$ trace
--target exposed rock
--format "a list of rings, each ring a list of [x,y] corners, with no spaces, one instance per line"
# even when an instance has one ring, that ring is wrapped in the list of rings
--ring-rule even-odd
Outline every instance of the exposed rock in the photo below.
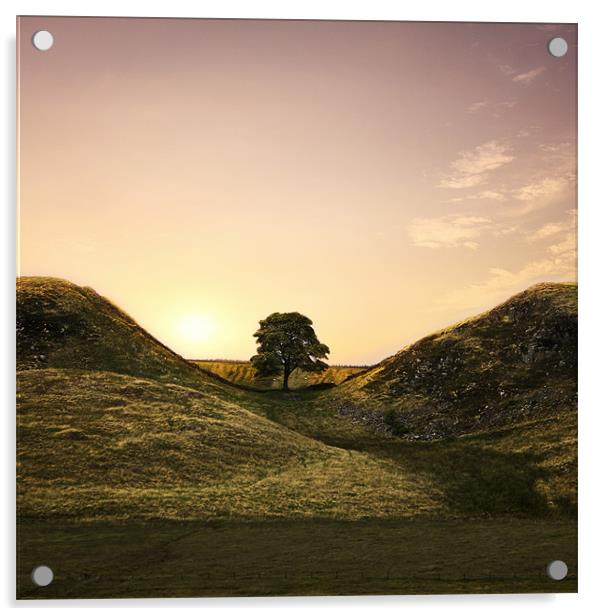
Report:
[[[391,428],[384,419],[384,414],[394,411],[396,420],[404,427],[403,438],[430,439],[465,433],[479,428],[503,425],[538,415],[545,415],[563,408],[574,411],[576,407],[577,367],[577,288],[575,284],[550,284],[537,285],[515,296],[489,312],[422,339],[338,388],[338,398],[344,400],[339,409],[340,413],[359,418],[376,431],[391,433]]]

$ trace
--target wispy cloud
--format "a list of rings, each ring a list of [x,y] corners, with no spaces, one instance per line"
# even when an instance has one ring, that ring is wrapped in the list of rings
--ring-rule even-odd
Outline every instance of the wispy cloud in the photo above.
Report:
[[[492,102],[488,100],[482,100],[470,104],[467,109],[468,113],[471,114],[486,113],[486,114],[496,118],[500,117],[504,111],[511,109],[516,105],[516,101],[508,101]]]
[[[571,192],[571,188],[574,184],[574,177],[571,173],[567,173],[557,176],[546,176],[514,189],[511,194],[514,200],[519,203],[508,208],[504,212],[504,216],[517,217],[524,216],[540,209],[546,208],[562,199],[572,200]]]
[[[511,76],[516,74],[520,71],[514,67],[508,64],[501,64],[500,66],[499,64],[499,69],[504,75]]]
[[[538,240],[552,236],[557,235],[562,232],[564,228],[564,223],[555,222],[553,223],[548,223],[544,225],[539,228],[528,237],[532,241]]]
[[[454,175],[449,175],[442,179],[438,187],[444,188],[461,189],[468,188],[472,188],[481,184],[486,180],[486,176],[482,174],[469,175],[465,174],[458,174]]]
[[[557,155],[566,153],[566,154],[570,155],[571,159],[574,160],[574,148],[572,143],[568,142],[560,142],[556,143],[543,143],[538,146],[539,150],[547,154]]]
[[[482,190],[482,191],[464,196],[460,197],[455,197],[447,201],[453,203],[458,203],[466,201],[480,200],[485,201],[503,201],[506,199],[506,195],[500,190]]]
[[[547,200],[563,191],[566,187],[568,183],[568,177],[545,177],[518,188],[514,191],[514,195],[517,200],[522,201],[535,203]]]
[[[505,235],[516,234],[518,230],[518,226],[514,226],[500,225],[495,229],[494,234],[494,235],[503,236]]]
[[[444,216],[435,218],[416,218],[411,221],[408,229],[408,233],[414,245],[426,248],[435,249],[461,247],[473,250],[477,249],[479,245],[476,239],[491,226],[491,221],[487,218],[475,216]]]
[[[576,234],[574,231],[567,234],[564,239],[559,242],[548,247],[548,251],[558,259],[564,260],[568,258],[576,264]]]
[[[504,215],[513,217],[522,216],[551,205],[564,201],[566,205],[571,205],[575,200],[576,166],[575,145],[574,141],[560,141],[556,142],[538,144],[534,160],[539,168],[539,173],[523,178],[523,183],[516,183],[514,187],[506,187],[506,193],[509,201],[516,202],[504,210]]]
[[[576,273],[576,251],[574,238],[567,238],[562,243],[550,247],[548,257],[526,263],[522,268],[512,271],[500,268],[491,268],[489,271],[490,277],[481,283],[467,286],[444,295],[434,306],[434,310],[445,310],[449,309],[464,310],[479,310],[503,300],[510,295],[538,282],[558,280],[574,280]]]
[[[547,239],[550,243],[544,247],[540,258],[529,261],[515,271],[502,268],[489,268],[489,277],[479,283],[462,287],[443,296],[434,306],[434,310],[453,309],[478,310],[502,300],[510,295],[538,282],[558,280],[574,280],[576,276],[577,243],[575,219],[576,211],[569,209],[567,221],[547,224],[535,231],[531,237],[539,236],[542,241]]]
[[[497,141],[491,141],[478,146],[472,150],[461,152],[458,158],[450,164],[451,172],[442,179],[439,186],[445,188],[469,188],[483,184],[486,180],[488,173],[514,160],[514,156],[510,152],[510,147]]]
[[[547,69],[543,66],[525,72],[516,74],[511,81],[524,84],[529,84]]]
[[[469,105],[468,110],[469,113],[476,113],[481,110],[487,107],[488,103],[487,101],[478,101]]]
[[[576,217],[577,213],[576,209],[571,209],[566,212],[567,216],[566,220],[546,223],[527,235],[528,241],[535,242],[541,240],[552,238],[558,238],[562,233],[565,237],[574,236],[576,228]],[[551,252],[557,252],[555,249]]]
[[[509,64],[501,64],[497,66],[501,72],[507,77],[511,77],[513,82],[525,84],[529,84],[546,70],[546,66],[540,66],[527,71],[523,71]]]

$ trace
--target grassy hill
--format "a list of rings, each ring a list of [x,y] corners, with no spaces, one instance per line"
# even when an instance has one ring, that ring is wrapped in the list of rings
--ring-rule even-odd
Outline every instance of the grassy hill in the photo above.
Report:
[[[234,388],[168,350],[121,311],[93,291],[57,279],[31,278],[18,281],[18,412],[21,512],[109,517],[158,515],[176,518],[226,516],[332,515],[343,517],[419,515],[437,511],[437,515],[572,512],[576,505],[576,285],[547,284],[533,287],[484,314],[428,337],[328,391],[257,392]],[[489,460],[488,476],[483,476],[482,461]],[[53,458],[51,476],[45,460]]]
[[[188,388],[109,372],[45,369],[20,372],[18,383],[18,464],[19,510],[21,516],[54,516],[103,519],[137,518],[188,519],[287,517],[319,516],[355,519],[367,516],[385,517],[414,515],[442,508],[435,491],[425,484],[419,473],[399,473],[395,464],[362,453],[337,448],[300,434],[213,395]]]
[[[255,411],[279,404],[279,399],[234,387],[178,356],[138,326],[131,318],[93,291],[56,278],[20,278],[17,293],[18,369],[17,382],[19,501],[19,515],[112,519],[122,518],[209,519],[220,517],[328,516],[345,517],[408,515],[439,508],[435,493],[429,494],[417,474],[400,475],[394,465],[361,452],[345,451],[288,428]],[[357,429],[345,419],[337,421],[349,430]]]
[[[190,360],[195,364],[208,371],[218,375],[231,382],[237,384],[260,389],[282,389],[282,377],[269,377],[265,378],[257,377],[250,362],[230,360]],[[329,384],[338,385],[350,377],[366,370],[365,366],[330,366],[321,373],[306,372],[297,368],[290,376],[289,385],[290,389],[299,389],[310,386]]]
[[[577,412],[577,289],[576,284],[537,284],[487,312],[422,339],[340,386],[333,395],[339,399],[341,413],[363,421],[375,429],[410,438],[434,439],[515,424],[530,419]]]
[[[17,280],[17,371],[50,367],[109,371],[148,378],[168,383],[177,383],[191,387],[218,389],[221,379],[216,375],[210,374],[181,357],[139,326],[131,317],[89,287],[82,287],[62,279],[46,277],[22,277]]]
[[[217,376],[173,353],[107,300],[90,290],[58,279],[26,278],[18,280],[17,305],[18,554],[19,596],[189,596],[197,594],[299,594],[367,592],[494,592],[551,590],[542,568],[550,558],[564,558],[572,569],[570,577],[552,590],[576,589],[576,285],[539,284],[488,312],[425,338],[369,370],[359,372],[332,389],[258,392],[228,382],[248,385],[248,364],[214,366]],[[42,561],[55,566],[58,576],[48,590],[31,587],[30,571]],[[198,553],[207,555],[199,569]],[[449,562],[438,555],[454,553]],[[408,570],[408,545],[413,546]]]

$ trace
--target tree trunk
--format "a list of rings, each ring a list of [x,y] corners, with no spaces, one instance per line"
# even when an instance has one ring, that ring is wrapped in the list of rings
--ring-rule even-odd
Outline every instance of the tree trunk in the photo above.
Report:
[[[289,391],[288,380],[289,382],[289,377],[291,372],[287,367],[284,368],[283,383],[283,391]]]

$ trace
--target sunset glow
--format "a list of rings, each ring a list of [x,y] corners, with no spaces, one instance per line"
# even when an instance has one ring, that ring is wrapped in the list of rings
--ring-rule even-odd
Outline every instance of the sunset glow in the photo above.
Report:
[[[187,315],[180,320],[177,328],[177,332],[180,337],[183,344],[193,342],[193,343],[204,342],[209,339],[214,332],[215,326],[207,317],[200,315]]]
[[[53,32],[54,46],[44,53],[22,43],[19,61],[19,274],[58,276],[91,287],[117,304],[154,335],[186,357],[248,359],[256,350],[252,335],[260,319],[273,312],[300,311],[312,319],[319,338],[331,348],[331,363],[373,364],[422,336],[488,308],[536,282],[576,279],[576,27],[563,25],[212,20],[80,19],[26,17],[19,20],[19,37],[26,42],[40,28]],[[553,58],[545,47],[552,36],[566,37],[570,50],[564,58]]]

